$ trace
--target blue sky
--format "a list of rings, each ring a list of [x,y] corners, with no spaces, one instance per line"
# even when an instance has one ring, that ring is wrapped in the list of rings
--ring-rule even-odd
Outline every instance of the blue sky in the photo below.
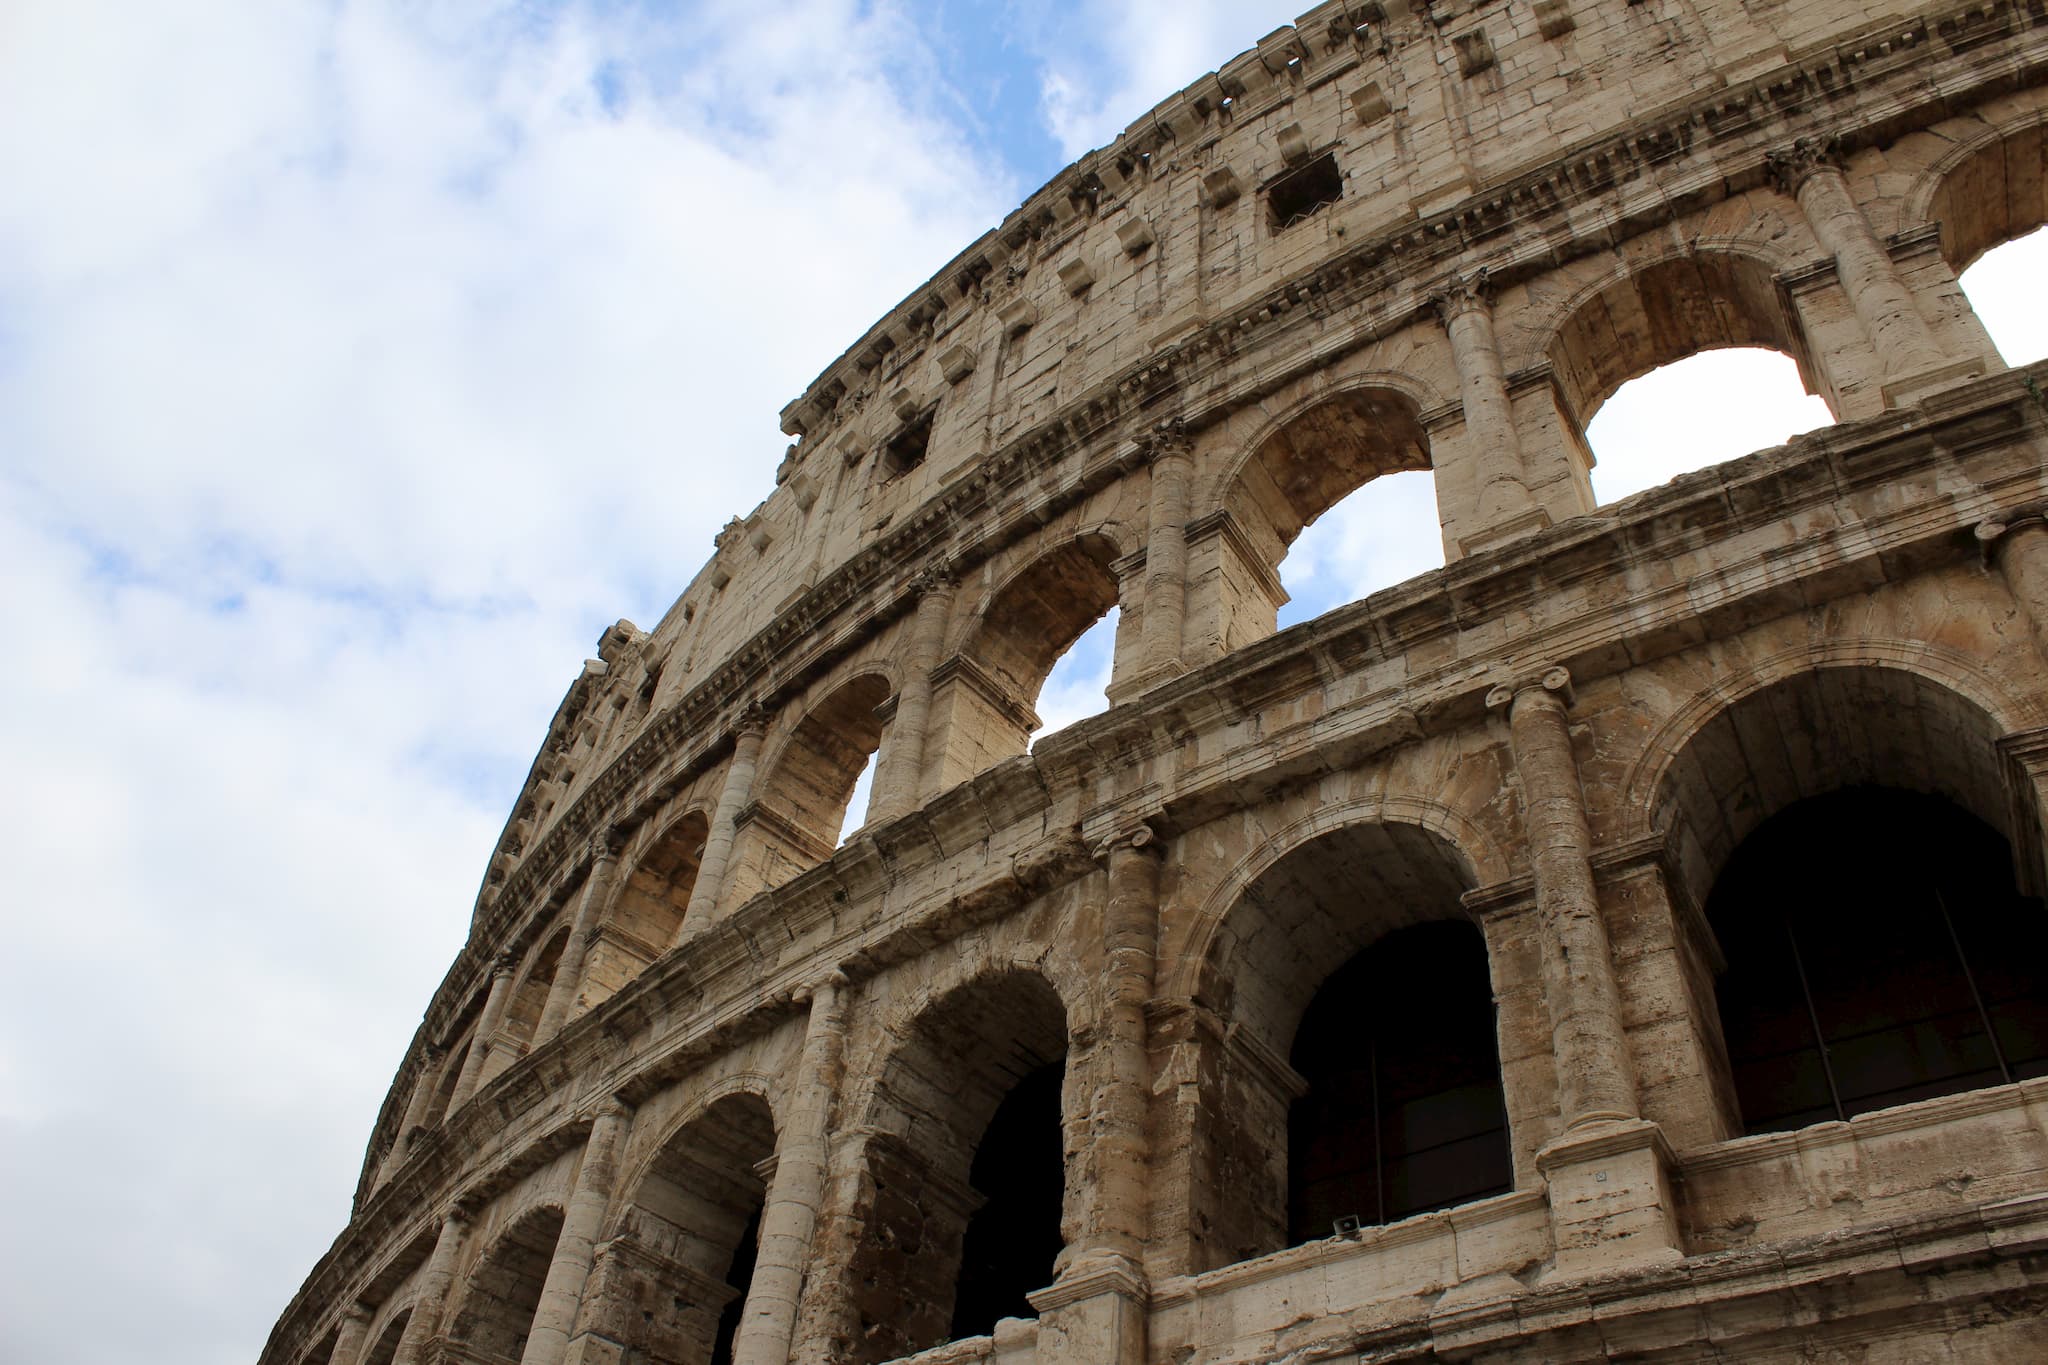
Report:
[[[11,854],[0,999],[0,1362],[244,1362],[345,1219],[364,1140],[408,1038],[463,934],[485,861],[556,703],[612,620],[652,625],[702,562],[718,527],[765,496],[784,446],[777,411],[862,330],[1073,156],[1286,20],[1297,7],[1202,0],[1061,0],[1052,4],[610,3],[16,0],[0,19],[0,575],[10,668],[0,671],[0,823]],[[1294,620],[1433,564],[1425,481],[1405,480],[1332,512],[1306,533],[1285,567]],[[1765,425],[1690,455],[1668,444],[1678,397],[1654,399],[1636,437],[1594,435],[1604,466],[1655,482],[1679,464],[1778,440],[1808,418],[1751,404]],[[1053,726],[1099,706],[1106,640],[1079,649],[1039,703]],[[2038,300],[2038,270],[1993,293]]]

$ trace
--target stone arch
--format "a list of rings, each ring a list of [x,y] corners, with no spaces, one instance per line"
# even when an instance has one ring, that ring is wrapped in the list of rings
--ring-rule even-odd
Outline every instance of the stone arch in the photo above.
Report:
[[[1818,363],[1797,312],[1776,279],[1786,264],[1750,241],[1703,239],[1656,254],[1624,261],[1575,292],[1534,333],[1538,344],[1531,362],[1547,361],[1567,413],[1581,429],[1620,386],[1657,368],[1709,350],[1733,347],[1761,347],[1792,357],[1807,390],[1827,398],[1832,410],[1839,407],[1819,378]]]
[[[591,1305],[582,1328],[619,1344],[634,1358],[700,1365],[729,1359],[751,1275],[766,1190],[765,1164],[776,1154],[776,1118],[763,1094],[765,1078],[750,1074],[729,1079],[707,1095],[671,1128],[623,1188],[630,1190],[584,1300]]]
[[[1029,749],[1030,735],[1040,724],[1035,707],[1054,664],[1097,622],[1123,602],[1117,565],[1127,552],[1113,525],[1105,524],[1065,538],[1036,554],[991,587],[971,611],[957,650],[935,673],[934,707],[939,719],[934,733],[943,788]]]
[[[1388,955],[1415,957],[1438,988],[1471,1075],[1458,1081],[1459,1090],[1473,1089],[1484,1114],[1457,1114],[1484,1155],[1485,1179],[1470,1188],[1444,1184],[1444,1199],[1379,1200],[1340,1210],[1376,1221],[1506,1190],[1513,1182],[1488,949],[1462,902],[1478,883],[1474,859],[1442,830],[1459,822],[1438,817],[1429,826],[1360,802],[1349,818],[1315,817],[1299,822],[1242,863],[1209,898],[1209,923],[1177,973],[1193,1018],[1211,1020],[1203,1102],[1170,1147],[1186,1146],[1193,1169],[1213,1174],[1187,1183],[1192,1222],[1203,1230],[1190,1247],[1198,1270],[1277,1251],[1299,1235],[1305,1199],[1295,1164],[1319,1160],[1322,1175],[1358,1166],[1355,1149],[1377,1152],[1399,1114],[1353,1113],[1346,1068],[1324,1065],[1345,1051],[1326,1038],[1332,1018],[1357,1020],[1359,1048],[1388,1047],[1390,1059],[1425,1048],[1426,1038],[1406,1040],[1392,1027],[1379,1039],[1368,999],[1331,1000],[1329,990],[1353,991],[1360,970],[1376,981]],[[1420,1150],[1400,1147],[1386,1164],[1407,1181]],[[1417,1092],[1414,1102],[1438,1105],[1451,1093]],[[1363,1166],[1380,1168],[1376,1153]]]
[[[847,1103],[857,1129],[867,1136],[848,1219],[866,1231],[841,1278],[862,1288],[841,1306],[833,1333],[834,1358],[869,1362],[894,1359],[988,1326],[963,1327],[955,1313],[961,1297],[987,1302],[998,1288],[1020,1300],[1014,1315],[1029,1315],[1018,1291],[1039,1288],[1053,1278],[1052,1260],[1071,1225],[1070,1155],[1081,1136],[1069,1121],[1068,1010],[1053,982],[1033,966],[988,966],[936,992],[922,991],[892,1014],[882,1034],[891,1044]],[[1034,1124],[1035,1135],[1059,1149],[1040,1156],[1060,1166],[1048,1176],[1055,1193],[1036,1190],[1038,1171],[1012,1163],[997,1182],[977,1168],[977,1156],[1016,1115],[1009,1102],[1021,1096],[1044,1105],[1035,1115],[1060,1131]],[[1031,1226],[1006,1264],[988,1270],[980,1258],[963,1268],[963,1258],[976,1250],[978,1221],[1023,1212]],[[1023,1262],[1034,1272],[1042,1260],[1043,1279],[1034,1285],[969,1282],[976,1272],[1017,1275]]]
[[[447,1117],[452,1097],[471,1050],[480,1043],[472,1032],[445,1051],[439,1072],[430,1078],[424,1076],[420,1083],[433,1085],[432,1094],[422,1118],[421,1127],[431,1130]],[[402,1146],[406,1135],[401,1132],[396,1142]]]
[[[1960,275],[1989,249],[2048,224],[2048,109],[2037,109],[1959,142],[1921,171],[1907,192],[1902,209],[1902,228],[1930,222],[1939,223],[1941,254],[1955,275]]]
[[[1226,650],[1274,632],[1278,608],[1288,599],[1281,586],[1280,565],[1302,530],[1349,495],[1386,474],[1434,470],[1429,438],[1422,424],[1423,401],[1396,376],[1375,375],[1319,391],[1292,404],[1258,430],[1218,484],[1214,500],[1232,534],[1212,537],[1208,546],[1190,546],[1190,579],[1211,578],[1216,601],[1201,614],[1214,620]]]
[[[694,803],[659,826],[627,853],[585,961],[580,1003],[587,1008],[610,996],[662,955],[677,940],[709,835],[709,812],[702,803]]]
[[[502,1231],[484,1250],[471,1270],[447,1332],[449,1342],[467,1351],[472,1359],[518,1361],[537,1310],[564,1219],[562,1207],[552,1202],[537,1202],[506,1221]]]
[[[571,926],[563,921],[541,938],[531,951],[516,984],[509,993],[496,1039],[485,1040],[492,1048],[505,1047],[510,1055],[506,1061],[515,1059],[531,1047],[569,937]],[[502,1070],[504,1065],[494,1064],[489,1075]]]
[[[1773,785],[1766,789],[1748,781],[1726,792],[1747,797],[1751,805],[1728,807],[1714,820],[1705,814],[1723,803],[1699,797],[1714,786],[1704,772],[1687,772],[1685,763],[1730,765],[1739,709],[1761,695],[1795,683],[1834,698],[1834,704],[1811,718],[1832,728],[1829,744],[1867,780],[1881,780],[1878,764],[1922,759],[1918,783],[1891,777],[1889,783],[1946,797],[2011,838],[2023,832],[2011,829],[1992,745],[2000,735],[2040,723],[2038,708],[2019,704],[1973,660],[1956,650],[1914,640],[1870,637],[1813,644],[1764,657],[1742,671],[1722,676],[1681,703],[1655,728],[1629,769],[1621,791],[1625,839],[1643,839],[1661,831],[1674,838],[1682,876],[1698,904],[1734,845],[1772,810],[1817,791],[1789,785],[1805,779],[1786,767],[1755,774]],[[1917,729],[1908,736],[1916,750],[1892,749],[1888,758],[1871,749],[1873,736],[1841,733],[1841,727],[1868,727],[1868,717],[1848,699],[1852,692],[1885,707],[1897,705]],[[1796,709],[1771,722],[1779,731]],[[1966,749],[1949,742],[1968,740],[1976,747]]]
[[[2048,974],[2026,966],[2048,960],[2037,908],[2022,912],[2014,870],[2027,835],[2007,798],[1997,740],[2005,728],[1991,710],[1926,669],[1852,655],[1765,678],[1745,677],[1683,708],[1683,743],[1656,765],[1649,819],[1668,833],[1681,881],[1717,939],[1716,1004],[1706,1025],[1731,1109],[1750,1131],[1780,1130],[2037,1073],[2048,1054]],[[1992,1040],[2009,1029],[2010,1059]],[[1984,991],[1973,974],[1989,972]]]
[[[753,887],[773,886],[829,858],[837,846],[840,827],[863,769],[884,743],[885,723],[881,710],[895,695],[894,681],[879,666],[867,666],[838,681],[768,748],[750,810],[742,814],[751,826],[749,856],[737,861],[753,864]]]
[[[388,1318],[384,1325],[367,1344],[360,1365],[391,1365],[414,1310],[411,1303],[400,1308]]]
[[[1216,939],[1226,913],[1242,899],[1248,887],[1276,863],[1300,847],[1332,831],[1359,825],[1411,825],[1429,833],[1457,852],[1472,886],[1491,886],[1514,876],[1514,869],[1500,845],[1471,817],[1442,803],[1424,797],[1376,795],[1320,805],[1308,815],[1259,839],[1252,851],[1226,872],[1197,908],[1188,941],[1164,983],[1161,994],[1169,998],[1193,998],[1198,992],[1205,964],[1213,958]]]

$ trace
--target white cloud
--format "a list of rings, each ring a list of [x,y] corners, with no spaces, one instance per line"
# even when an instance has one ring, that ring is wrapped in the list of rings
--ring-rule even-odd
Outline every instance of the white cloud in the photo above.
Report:
[[[1062,30],[1093,40],[1045,54],[1040,94],[1048,128],[1069,158],[1109,143],[1133,121],[1165,98],[1286,24],[1310,7],[1294,0],[1271,3],[1228,3],[1224,0],[1083,0]]]
[[[463,935],[482,866],[549,715],[603,625],[622,613],[650,625],[708,552],[712,531],[765,493],[783,446],[776,411],[877,316],[1010,207],[1020,191],[889,73],[923,68],[915,32],[894,9],[817,0],[773,7],[461,4],[62,3],[15,5],[0,28],[0,462],[0,630],[13,648],[0,688],[0,746],[13,769],[0,797],[12,858],[0,1009],[0,1357],[22,1360],[244,1362],[345,1217],[361,1150],[408,1035]]]

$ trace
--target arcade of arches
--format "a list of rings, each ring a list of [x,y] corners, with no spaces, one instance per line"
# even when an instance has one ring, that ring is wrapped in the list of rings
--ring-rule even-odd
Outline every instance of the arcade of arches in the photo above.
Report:
[[[2048,27],[1994,4],[1895,46],[1814,47],[1866,65],[1827,103],[1846,109],[1901,63],[1943,68],[1841,141],[1823,135],[1803,81],[1718,83],[1681,138],[1630,143],[1625,166],[1551,162],[1544,189],[1415,226],[1362,275],[1371,172],[1356,143],[1402,126],[1390,90],[1302,86],[1277,127],[1249,94],[1174,216],[1126,212],[1150,170],[1099,163],[1074,195],[899,317],[803,403],[786,478],[658,632],[619,632],[566,706],[546,764],[498,858],[467,948],[393,1091],[353,1225],[264,1365],[619,1362],[1077,1365],[1348,1360],[1752,1359],[2039,1358],[2048,1311],[2048,667],[2048,367],[2006,371],[1959,275],[2048,216],[2048,95],[1961,84],[1997,46],[2048,43]],[[1762,349],[1836,421],[1823,433],[1601,504],[1586,425],[1627,386],[1702,352]],[[1280,630],[1290,554],[1392,480],[1428,481],[1442,569]],[[1338,146],[1339,198],[1231,247],[1251,306],[1175,314],[1264,163],[1313,134]],[[1032,749],[1029,738],[1055,660],[1113,612],[1109,714]],[[1542,6],[1525,36],[1474,10],[1504,45],[1663,22],[1642,7]],[[1460,98],[1518,77],[1459,16]],[[873,423],[911,410],[928,447],[877,482]],[[1317,41],[1255,56],[1271,85],[1322,61]],[[873,804],[842,846],[849,797],[871,762]],[[1159,354],[1152,369],[1095,372],[1096,356]]]

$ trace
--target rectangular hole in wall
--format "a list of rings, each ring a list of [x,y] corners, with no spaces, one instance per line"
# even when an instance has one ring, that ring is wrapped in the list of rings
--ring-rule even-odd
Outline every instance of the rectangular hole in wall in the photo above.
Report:
[[[892,478],[915,468],[923,462],[928,452],[935,409],[928,409],[907,423],[884,447],[882,466],[885,478]]]
[[[1333,153],[1326,153],[1286,173],[1270,183],[1266,192],[1271,227],[1276,233],[1310,216],[1326,205],[1337,201],[1342,195],[1342,176]]]

